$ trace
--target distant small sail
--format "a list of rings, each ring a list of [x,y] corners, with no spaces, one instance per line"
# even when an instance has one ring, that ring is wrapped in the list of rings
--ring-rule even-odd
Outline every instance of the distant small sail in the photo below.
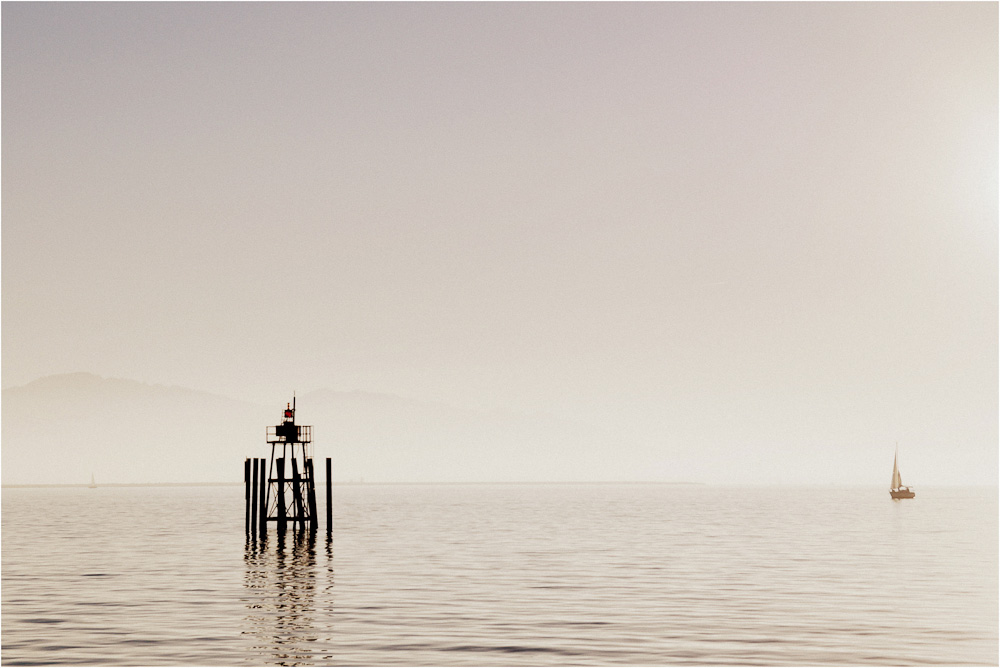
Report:
[[[914,498],[915,494],[911,489],[903,485],[899,471],[898,462],[898,446],[897,444],[894,460],[892,480],[890,490],[890,494],[893,499],[909,499]]]
[[[891,489],[897,489],[902,487],[901,477],[898,468],[898,449],[894,457],[894,462],[891,486]]]

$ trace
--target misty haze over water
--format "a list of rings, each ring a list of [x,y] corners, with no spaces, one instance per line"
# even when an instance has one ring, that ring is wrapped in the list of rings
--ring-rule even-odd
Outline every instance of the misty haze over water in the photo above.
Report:
[[[791,452],[748,436],[732,448],[714,445],[639,438],[633,433],[608,431],[588,421],[562,419],[551,414],[477,410],[377,393],[322,390],[298,395],[299,422],[313,426],[315,457],[332,457],[335,480],[379,482],[695,482],[713,484],[888,485],[894,444],[873,442],[868,434],[834,448],[830,434],[804,435]],[[153,385],[86,374],[66,374],[3,390],[3,484],[85,484],[93,477],[101,483],[155,483],[234,482],[242,479],[242,459],[271,454],[264,441],[264,428],[279,421],[284,403],[266,406],[182,388]],[[992,469],[975,466],[971,444],[918,442],[903,442],[900,458],[904,480],[917,484],[993,485]]]

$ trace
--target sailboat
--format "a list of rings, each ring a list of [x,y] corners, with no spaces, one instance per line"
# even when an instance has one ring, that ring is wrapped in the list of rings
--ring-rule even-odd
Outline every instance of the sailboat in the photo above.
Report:
[[[90,484],[87,486],[90,488],[95,488],[97,487],[94,476],[92,473],[92,478]]]
[[[902,484],[901,478],[898,467],[898,444],[894,457],[894,461],[891,485],[890,490],[890,494],[893,499],[901,499],[914,498],[915,494],[909,487]]]

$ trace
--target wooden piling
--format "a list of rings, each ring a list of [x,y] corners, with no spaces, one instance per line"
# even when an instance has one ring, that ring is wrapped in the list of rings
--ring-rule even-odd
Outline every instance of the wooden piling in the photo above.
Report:
[[[305,461],[305,465],[307,469],[308,484],[307,489],[310,523],[310,531],[316,531],[318,522],[317,517],[317,508],[315,490],[315,474],[313,460],[310,458]]]
[[[256,536],[259,522],[258,515],[258,499],[259,493],[258,480],[259,458],[253,458],[252,469],[252,483],[250,489],[250,502],[251,506],[248,521],[250,525],[250,532],[252,536]]]
[[[245,530],[249,535],[251,524],[251,491],[250,466],[251,468],[250,458],[246,458],[245,461],[244,473],[245,493]]]
[[[284,495],[285,480],[284,475],[284,470],[285,460],[283,455],[280,459],[276,459],[277,475],[277,493],[276,497],[277,503],[277,520],[279,532],[283,532],[286,528],[286,511]]]
[[[326,477],[326,519],[327,533],[331,535],[333,526],[332,517],[332,487],[331,464],[331,458],[327,457],[325,461]]]
[[[258,507],[259,519],[259,531],[262,539],[267,535],[267,524],[268,480],[269,474],[266,458],[259,459],[260,464],[259,468],[260,472],[259,483],[259,503]]]
[[[301,477],[298,470],[297,460],[293,457],[291,460],[293,487],[293,499],[295,510],[295,518],[296,524],[300,529],[304,528],[304,506],[301,489]]]

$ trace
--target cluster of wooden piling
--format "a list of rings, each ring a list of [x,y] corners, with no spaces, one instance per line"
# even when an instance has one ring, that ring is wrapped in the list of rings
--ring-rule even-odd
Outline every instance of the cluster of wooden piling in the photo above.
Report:
[[[276,522],[279,533],[285,531],[289,523],[293,523],[300,529],[318,530],[318,519],[315,489],[315,475],[312,457],[304,460],[305,475],[300,477],[296,458],[291,458],[292,478],[285,478],[285,457],[274,459],[275,476],[269,475],[266,458],[246,458],[244,471],[246,511],[246,533],[251,536],[266,535],[268,522]],[[332,533],[332,501],[331,458],[326,458],[326,533]],[[285,493],[288,482],[292,484],[294,515],[288,515]],[[275,489],[274,500],[270,498],[269,490]]]
[[[279,532],[284,532],[290,522],[298,529],[315,532],[318,527],[314,464],[309,452],[312,436],[312,426],[297,425],[295,419],[295,396],[283,412],[281,423],[266,429],[266,443],[271,446],[270,466],[265,458],[246,458],[244,470],[246,509],[246,533],[252,536],[267,536],[267,522],[276,522]],[[332,531],[331,459],[326,458],[326,514],[328,535]],[[291,477],[286,477],[288,470],[286,459],[290,461]],[[291,497],[287,496],[287,487],[291,485]]]

